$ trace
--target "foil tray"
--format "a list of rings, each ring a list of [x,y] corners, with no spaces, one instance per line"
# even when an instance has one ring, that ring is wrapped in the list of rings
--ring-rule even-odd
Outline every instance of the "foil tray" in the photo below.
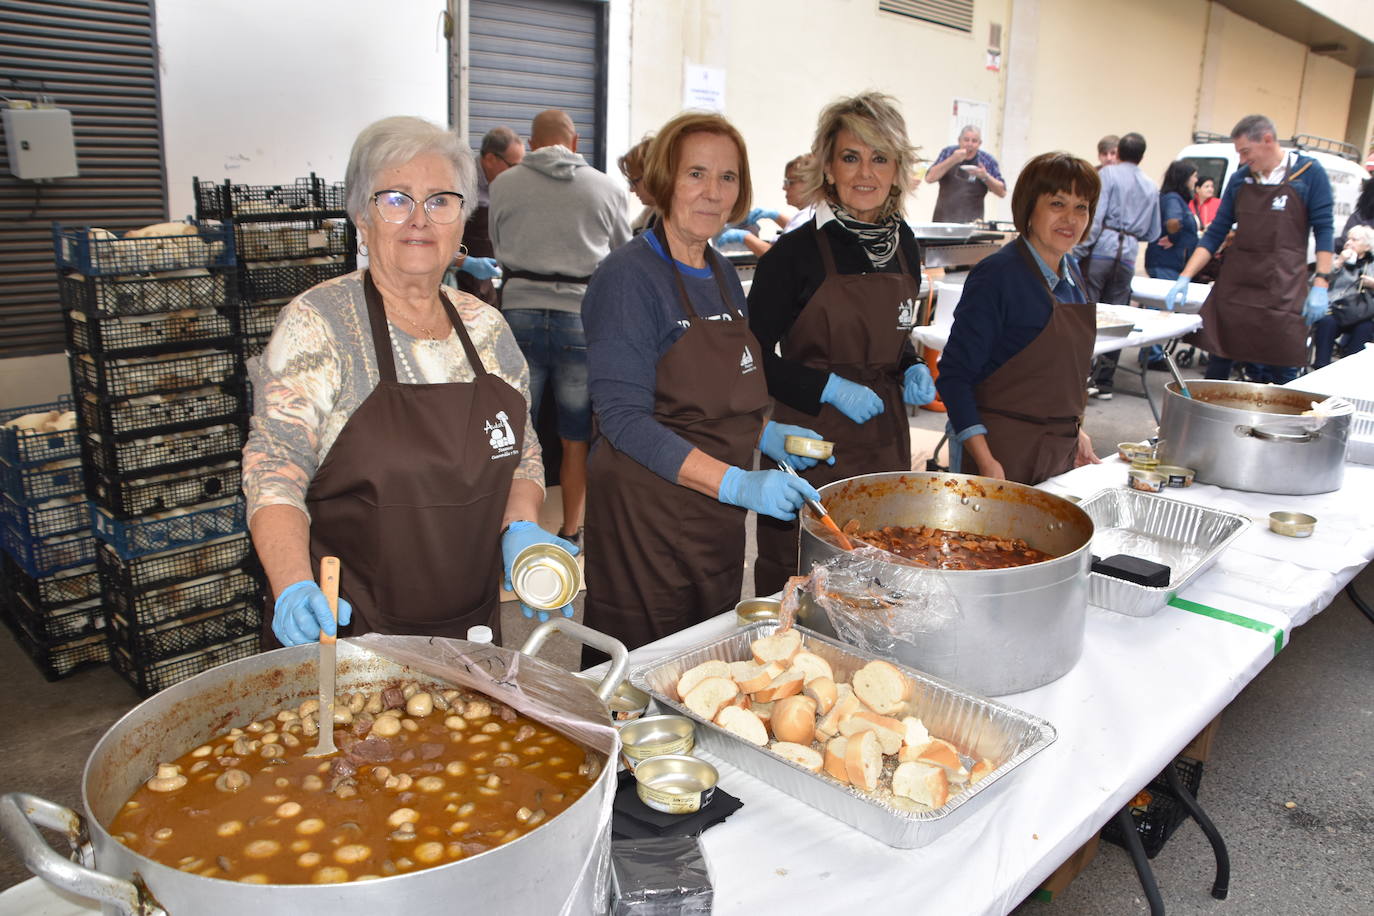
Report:
[[[637,669],[630,679],[635,686],[651,694],[660,707],[688,717],[697,724],[696,747],[760,779],[771,786],[894,848],[916,848],[929,844],[959,824],[1005,784],[1011,773],[1057,739],[1052,724],[1002,703],[965,692],[957,686],[898,664],[913,684],[910,714],[919,716],[932,735],[952,742],[964,755],[991,760],[996,766],[988,776],[954,796],[941,808],[930,809],[882,790],[869,794],[807,770],[694,715],[677,701],[675,685],[682,672],[712,658],[732,662],[751,658],[750,642],[775,632],[780,624],[771,620],[740,628],[729,636]],[[801,627],[795,627],[802,637],[802,647],[831,662],[837,682],[846,680],[875,657]],[[885,776],[889,776],[897,761],[885,757]]]
[[[1078,504],[1094,522],[1093,554],[1104,557],[1123,552],[1171,566],[1171,580],[1169,586],[1149,587],[1095,572],[1090,574],[1088,600],[1093,605],[1128,616],[1145,617],[1155,614],[1184,586],[1211,567],[1224,549],[1245,531],[1251,522],[1245,516],[1191,504],[1140,491],[1124,488],[1103,490]]]

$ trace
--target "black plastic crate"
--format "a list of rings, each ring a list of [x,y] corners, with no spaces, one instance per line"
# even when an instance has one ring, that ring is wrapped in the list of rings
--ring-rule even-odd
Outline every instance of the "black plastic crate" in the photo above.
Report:
[[[237,273],[232,267],[167,275],[112,277],[93,277],[76,274],[64,274],[59,277],[60,300],[64,309],[79,311],[89,317],[124,317],[190,310],[214,309],[238,300]]]
[[[118,614],[126,629],[141,629],[162,624],[225,607],[252,601],[261,593],[261,586],[256,574],[244,569],[236,569],[181,582],[163,583],[147,590],[127,591],[118,587],[115,581],[106,582],[104,596],[111,616]]]
[[[110,357],[155,355],[161,353],[203,349],[229,349],[239,332],[238,307],[231,303],[214,308],[165,312],[135,316],[91,317],[80,311],[67,310],[65,314],[68,344],[74,351]]]
[[[79,495],[83,492],[83,469],[81,459],[77,457],[49,462],[37,465],[17,466],[0,461],[0,489],[8,498],[22,505],[30,505],[68,496]]]
[[[1131,814],[1147,857],[1152,859],[1160,852],[1179,825],[1189,817],[1187,810],[1170,788],[1165,774],[1161,773],[1132,801]],[[1182,783],[1196,799],[1203,772],[1203,763],[1179,756],[1170,765],[1175,767]],[[1126,842],[1114,820],[1108,822],[1101,832],[1101,838],[1125,849]]]
[[[134,688],[142,696],[149,696],[190,677],[229,662],[251,657],[260,651],[260,633],[256,632],[219,645],[214,645],[171,658],[155,661],[139,660],[127,647],[116,645],[111,648],[110,659],[113,666]]]
[[[109,544],[99,543],[97,551],[97,564],[102,581],[109,587],[131,592],[149,590],[165,584],[195,579],[255,564],[250,535],[244,533],[192,546],[125,560]]]
[[[225,384],[166,395],[156,394],[129,399],[103,402],[93,393],[89,393],[78,383],[78,411],[84,432],[97,434],[113,440],[123,440],[176,432],[234,421],[248,410],[243,381],[236,379]]]
[[[83,443],[83,453],[93,476],[98,474],[108,479],[123,478],[135,473],[143,475],[167,473],[221,463],[240,456],[246,435],[247,415],[240,415],[231,422],[203,428],[121,441],[107,439],[97,435],[86,436]]]
[[[43,538],[89,530],[89,513],[83,496],[68,496],[41,503],[22,505],[15,503],[6,496],[0,496],[0,517],[21,535],[29,539]]]
[[[263,353],[271,339],[271,334],[245,338],[242,343],[242,348],[245,360],[253,359]]]
[[[247,340],[259,339],[264,340],[273,332],[282,310],[289,303],[290,299],[279,299],[258,303],[242,305],[240,326],[243,337]]]
[[[232,460],[205,467],[131,478],[108,478],[96,473],[87,476],[87,495],[113,517],[122,519],[179,509],[223,499],[237,494],[241,487],[241,465],[236,456]]]
[[[312,174],[308,177],[296,179],[289,184],[261,185],[234,184],[227,180],[221,182],[193,180],[197,217],[202,220],[210,219],[239,221],[297,219],[312,217],[341,217],[345,215],[345,186],[343,182],[328,183]]]
[[[53,227],[54,254],[58,267],[72,269],[87,277],[143,274],[231,266],[235,264],[234,236],[228,225],[199,225],[195,234],[128,238],[108,231],[84,228],[67,228],[55,223]]]
[[[320,263],[301,262],[272,266],[265,266],[249,263],[239,265],[239,288],[243,303],[257,303],[269,301],[289,301],[303,292],[324,281],[356,270],[356,257],[344,254],[336,260]]]
[[[353,233],[351,224],[341,219],[283,223],[236,223],[234,228],[239,261],[243,265],[252,262],[272,262],[336,256],[347,257],[353,250],[352,245]]]
[[[0,613],[20,646],[49,681],[56,681],[72,675],[83,669],[108,662],[111,656],[108,640],[103,631],[52,644],[47,643],[33,636],[8,606],[0,605],[4,610]]]
[[[111,640],[115,646],[128,649],[132,657],[146,663],[182,655],[203,647],[221,644],[246,635],[258,634],[262,624],[260,603],[255,599],[251,604],[247,603],[193,615],[189,617],[150,626],[133,626],[119,613],[111,610],[109,614]]]
[[[35,641],[46,644],[60,644],[93,634],[104,633],[106,619],[104,605],[100,597],[62,608],[43,610],[32,607],[22,595],[14,594],[10,610]]]
[[[6,584],[11,595],[24,598],[30,607],[39,612],[47,612],[99,597],[102,589],[102,581],[97,566],[89,565],[63,570],[41,577],[35,577],[29,574],[6,552],[0,555]]]
[[[129,398],[186,391],[229,382],[237,378],[240,357],[236,345],[228,349],[211,349],[149,357],[109,359],[88,354],[73,354],[70,363],[75,384],[102,400]]]
[[[42,578],[62,570],[94,563],[95,549],[95,539],[88,533],[68,534],[50,538],[31,538],[16,530],[7,523],[0,523],[0,543],[12,559],[31,576]]]
[[[55,402],[0,411],[0,459],[14,465],[32,465],[79,457],[79,440],[76,428],[54,432],[40,432],[21,427],[2,425],[30,415],[61,413],[73,410],[72,398],[64,396]]]
[[[96,537],[110,545],[122,558],[129,559],[191,545],[246,531],[245,504],[242,497],[188,512],[181,512],[166,518],[151,517],[122,520],[114,518],[108,511],[97,505],[92,505],[92,527]]]

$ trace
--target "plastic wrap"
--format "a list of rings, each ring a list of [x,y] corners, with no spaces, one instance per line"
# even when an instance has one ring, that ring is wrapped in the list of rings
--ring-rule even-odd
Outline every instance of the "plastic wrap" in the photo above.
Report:
[[[712,912],[713,892],[709,866],[697,836],[615,840],[611,849],[613,882],[612,916],[708,916]]]
[[[620,746],[618,732],[607,720],[606,707],[597,697],[592,686],[576,679],[570,672],[534,657],[492,644],[441,638],[368,634],[349,641],[414,670],[455,685],[473,689],[554,728],[580,744],[607,755],[605,763],[613,772],[598,774],[597,783],[601,788],[594,840],[588,846],[576,880],[567,890],[560,914],[583,913],[586,900],[606,901],[610,892],[610,836],[615,788],[614,770]]]
[[[880,656],[892,657],[898,643],[917,643],[921,637],[948,629],[961,621],[962,613],[942,571],[917,565],[902,557],[871,546],[859,546],[815,567],[804,586],[815,603],[823,609],[840,640]]]

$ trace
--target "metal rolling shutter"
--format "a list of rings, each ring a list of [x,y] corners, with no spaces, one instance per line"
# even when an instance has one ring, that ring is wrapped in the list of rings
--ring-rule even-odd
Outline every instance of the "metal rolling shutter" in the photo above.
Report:
[[[494,126],[507,125],[527,139],[531,118],[543,109],[562,108],[572,117],[579,133],[579,149],[594,166],[605,169],[605,51],[606,3],[583,0],[470,0],[468,40],[468,85],[469,143],[477,149],[483,135]]]
[[[0,95],[32,100],[39,95],[49,95],[56,106],[72,111],[79,176],[37,185],[11,176],[4,144],[0,144],[0,357],[60,351],[64,337],[53,264],[51,222],[123,230],[166,219],[166,188],[162,154],[153,6],[151,0],[6,0],[0,9]]]

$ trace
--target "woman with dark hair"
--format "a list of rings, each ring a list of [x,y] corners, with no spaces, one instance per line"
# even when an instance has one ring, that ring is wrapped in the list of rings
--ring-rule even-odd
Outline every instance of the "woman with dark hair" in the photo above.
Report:
[[[1347,238],[1352,228],[1359,225],[1374,226],[1374,176],[1362,182],[1361,192],[1357,200],[1355,207],[1342,230],[1334,245],[1334,250],[1341,253],[1347,245]]]
[[[1096,329],[1095,306],[1086,302],[1082,278],[1069,255],[1091,226],[1102,183],[1092,165],[1068,153],[1054,152],[1034,157],[1020,173],[1012,195],[1013,222],[1021,235],[970,270],[940,364],[936,385],[948,411],[951,470],[1034,485],[1079,465],[1098,462],[1082,423]]]
[[[1175,280],[1198,244],[1198,224],[1188,205],[1197,181],[1197,167],[1187,160],[1176,160],[1168,166],[1160,189],[1159,202],[1163,232],[1160,238],[1150,242],[1146,250],[1145,264],[1149,277]]]
[[[1216,181],[1210,177],[1202,177],[1197,181],[1188,206],[1198,223],[1199,231],[1205,231],[1215,217],[1221,201],[1216,192]]]

